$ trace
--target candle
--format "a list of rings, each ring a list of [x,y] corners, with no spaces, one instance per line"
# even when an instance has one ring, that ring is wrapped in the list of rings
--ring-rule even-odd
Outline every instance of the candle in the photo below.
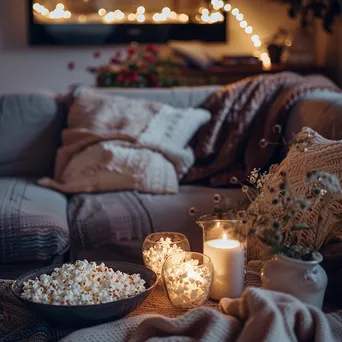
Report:
[[[204,254],[208,256],[212,260],[214,271],[213,281],[210,293],[210,298],[217,300],[225,297],[234,298],[240,297],[244,287],[244,247],[239,241],[226,239],[216,239],[212,240],[209,240],[204,243]]]
[[[163,278],[168,297],[173,306],[184,309],[188,309],[205,303],[209,297],[209,293],[212,280],[212,265],[209,258],[199,253],[182,253],[171,256],[165,261],[163,268]],[[199,255],[198,259],[192,259],[186,260],[186,255],[195,255],[195,254]],[[199,259],[204,260],[200,263]]]

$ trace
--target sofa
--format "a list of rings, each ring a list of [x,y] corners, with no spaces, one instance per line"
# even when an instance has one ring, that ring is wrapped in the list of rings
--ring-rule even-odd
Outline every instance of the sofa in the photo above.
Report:
[[[67,102],[65,97],[47,93],[31,93],[29,94],[11,94],[0,97],[0,278],[14,278],[26,271],[47,265],[84,258],[91,260],[118,260],[132,262],[142,262],[141,249],[144,238],[150,233],[160,231],[175,231],[184,233],[189,239],[193,251],[202,251],[202,231],[195,223],[196,217],[189,214],[189,208],[195,207],[197,216],[210,212],[213,205],[212,197],[218,193],[228,198],[233,207],[245,198],[240,189],[226,187],[218,189],[200,185],[181,185],[179,193],[174,195],[153,195],[129,191],[108,193],[78,194],[70,196],[36,185],[37,177],[52,176],[55,156],[61,140],[61,132],[66,123],[67,111]],[[329,139],[342,139],[342,95],[325,91],[315,91],[296,103],[287,121],[284,134],[288,140],[304,126],[309,126]],[[219,88],[217,86],[206,87],[159,89],[100,89],[105,93],[133,98],[142,98],[159,101],[177,107],[197,107],[211,94]]]

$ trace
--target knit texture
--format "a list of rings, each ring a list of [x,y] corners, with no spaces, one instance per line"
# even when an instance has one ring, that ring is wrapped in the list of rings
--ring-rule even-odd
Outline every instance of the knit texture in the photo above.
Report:
[[[290,295],[254,288],[247,288],[240,299],[222,299],[220,305],[224,315],[215,310],[203,307],[193,310],[178,318],[174,319],[153,315],[142,315],[78,331],[73,333],[61,340],[63,342],[103,342],[107,341],[118,342],[167,341],[171,342],[182,341],[237,341],[241,342],[256,341],[277,341],[281,342],[306,341],[342,341],[342,312],[326,315],[318,309],[304,304]]]
[[[332,141],[324,138],[316,132],[309,128],[304,128],[295,138],[298,143],[292,145],[286,157],[277,169],[267,185],[276,188],[282,180],[281,173],[286,172],[288,183],[294,196],[301,198],[305,198],[309,192],[310,183],[304,181],[309,171],[324,171],[335,175],[342,181],[342,141]],[[306,224],[314,229],[297,231],[298,244],[311,247],[318,249],[331,238],[342,237],[342,194],[329,192],[325,200],[312,202],[310,210],[299,213],[297,217],[301,222]],[[254,259],[259,259],[262,255],[262,250],[266,247],[257,239],[253,239],[249,245],[249,258]],[[266,192],[265,196],[257,198],[258,206],[272,208],[275,221],[282,211],[277,211],[271,204],[273,198],[273,194]],[[323,219],[321,223],[317,227],[319,213]]]
[[[176,193],[178,189],[178,183],[194,162],[194,155],[192,149],[187,146],[194,133],[211,118],[208,111],[201,109],[179,109],[163,104],[145,100],[132,99],[102,94],[90,89],[83,89],[76,97],[70,109],[68,120],[68,126],[63,132],[63,143],[57,154],[54,180],[45,178],[39,181],[40,185],[51,187],[66,193],[81,192],[94,192],[122,190],[135,190],[152,193]]]
[[[185,178],[186,183],[205,179],[209,181],[211,185],[217,186],[230,184],[230,179],[233,175],[243,181],[253,168],[264,168],[270,161],[276,150],[277,145],[270,144],[264,149],[260,149],[259,142],[262,138],[274,142],[280,140],[280,135],[273,132],[273,127],[277,124],[284,127],[295,104],[313,91],[320,90],[327,90],[340,93],[340,89],[325,77],[317,75],[303,77],[297,74],[288,72],[284,72],[271,75],[261,75],[250,77],[223,87],[209,97],[202,107],[211,113],[211,120],[202,127],[196,135],[193,144],[196,156],[196,163],[189,171]]]

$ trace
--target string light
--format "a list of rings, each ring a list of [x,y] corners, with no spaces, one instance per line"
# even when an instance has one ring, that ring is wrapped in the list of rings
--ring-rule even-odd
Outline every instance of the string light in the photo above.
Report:
[[[101,8],[101,10],[100,8],[98,12],[99,16],[104,16],[107,12],[104,8]]]
[[[268,53],[261,51],[264,49],[259,49],[262,45],[259,35],[255,34],[252,26],[248,24],[243,15],[237,7],[233,8],[230,4],[222,0],[211,0],[209,8],[200,7],[193,20],[195,20],[199,23],[213,24],[215,23],[224,21],[224,12],[229,12],[239,22],[239,26],[244,30],[246,34],[251,35],[250,39],[256,49],[253,54],[261,60],[265,68],[270,67],[271,63]],[[125,13],[118,9],[113,12],[107,12],[105,8],[100,8],[97,13],[105,23],[110,24],[114,22],[121,21],[125,19],[131,22],[136,21],[139,23],[143,23],[147,20],[151,20],[154,22],[164,22],[169,20],[181,23],[187,23],[190,19],[188,15],[184,13],[177,13],[168,7],[164,7],[160,13],[153,13],[145,14],[146,10],[144,6],[138,6],[135,13]],[[33,9],[35,14],[39,14],[46,18],[56,20],[61,19],[68,20],[72,17],[72,13],[65,9],[65,5],[60,1],[51,12],[42,5],[37,2],[33,3]],[[80,22],[85,22],[88,20],[88,16],[84,15],[80,15],[76,18]],[[284,43],[288,46],[291,46],[291,41],[289,40]]]

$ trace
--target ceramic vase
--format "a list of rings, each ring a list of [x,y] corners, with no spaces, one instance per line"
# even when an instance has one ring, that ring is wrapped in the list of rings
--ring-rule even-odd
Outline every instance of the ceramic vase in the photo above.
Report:
[[[312,261],[306,261],[295,259],[280,255],[275,256],[265,264],[261,271],[261,275],[262,285],[265,289],[287,293],[294,296],[303,302],[317,307],[321,309],[327,284],[327,275],[323,268],[319,265],[323,258],[321,254],[316,252]]]

